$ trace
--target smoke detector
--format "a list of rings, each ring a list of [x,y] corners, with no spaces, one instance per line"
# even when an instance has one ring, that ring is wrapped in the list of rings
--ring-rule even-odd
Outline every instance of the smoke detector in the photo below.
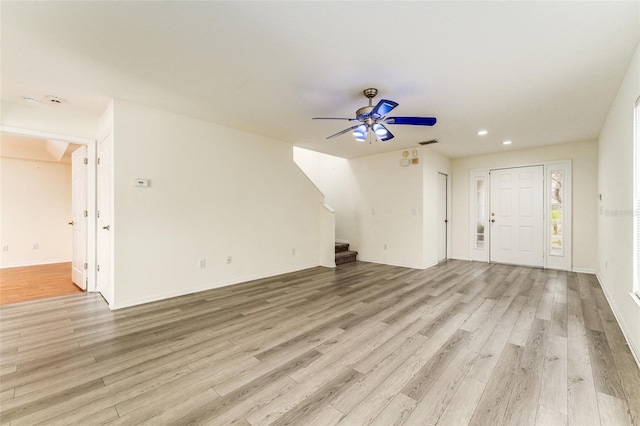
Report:
[[[51,104],[58,105],[59,105],[63,103],[64,101],[58,97],[56,96],[48,95],[45,97]]]

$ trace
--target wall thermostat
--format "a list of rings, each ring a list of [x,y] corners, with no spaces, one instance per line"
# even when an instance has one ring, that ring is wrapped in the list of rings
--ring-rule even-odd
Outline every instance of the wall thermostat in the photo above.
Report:
[[[134,185],[137,187],[149,187],[149,179],[136,178],[135,181]]]

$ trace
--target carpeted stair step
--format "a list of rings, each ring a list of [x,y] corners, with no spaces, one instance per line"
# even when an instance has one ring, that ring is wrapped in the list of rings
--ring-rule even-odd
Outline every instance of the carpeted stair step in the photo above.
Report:
[[[349,243],[335,243],[335,253],[337,253],[344,252],[349,250]]]
[[[358,254],[356,251],[349,251],[349,243],[335,243],[335,264],[337,265],[351,262],[355,262]]]
[[[336,265],[352,262],[355,262],[358,254],[356,251],[344,251],[335,254],[335,261]]]

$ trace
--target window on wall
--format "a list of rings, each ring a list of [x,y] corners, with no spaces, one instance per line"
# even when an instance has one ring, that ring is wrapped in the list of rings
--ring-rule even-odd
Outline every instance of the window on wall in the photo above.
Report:
[[[633,290],[637,298],[640,299],[640,97],[636,101],[634,113],[634,189],[633,218],[634,228],[634,286]]]
[[[475,224],[476,228],[475,247],[477,249],[484,249],[486,240],[485,235],[485,214],[486,192],[486,182],[484,177],[476,178],[476,184],[475,188],[476,192],[476,205]]]
[[[551,187],[550,194],[550,206],[551,210],[550,215],[550,249],[549,254],[553,256],[564,256],[563,237],[563,227],[564,223],[563,219],[564,179],[564,170],[552,170],[550,182]]]

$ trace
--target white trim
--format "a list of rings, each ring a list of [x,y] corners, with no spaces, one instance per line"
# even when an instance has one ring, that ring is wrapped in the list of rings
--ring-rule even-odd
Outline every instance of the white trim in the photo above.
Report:
[[[633,126],[633,186],[632,209],[636,209],[640,209],[640,97],[638,97],[634,103]],[[632,256],[632,293],[640,293],[640,211],[634,210],[632,217],[632,233],[633,237]]]
[[[349,240],[344,239],[340,239],[336,238],[335,241],[336,243],[345,244],[351,244]]]
[[[52,260],[44,262],[21,262],[2,266],[1,270],[9,268],[22,267],[34,266],[47,265],[62,263],[68,263],[72,262],[72,258],[68,260]]]
[[[572,272],[579,273],[595,275],[598,272],[594,269],[575,268],[571,269]]]
[[[96,291],[96,269],[97,237],[96,202],[97,198],[96,175],[97,142],[95,139],[56,134],[47,132],[4,126],[0,126],[0,132],[43,139],[53,139],[78,144],[87,145],[87,157],[89,160],[89,166],[87,176],[87,207],[88,211],[87,226],[87,264],[89,265],[87,271],[87,292],[92,292]]]
[[[637,295],[632,292],[629,293],[629,294],[632,299],[638,306],[639,308],[640,306],[640,296]]]
[[[177,297],[200,292],[228,286],[271,277],[317,267],[322,266],[318,264],[311,264],[291,269],[285,269],[273,271],[268,273],[238,278],[191,287],[140,298],[129,300],[117,303],[110,303],[108,307],[112,310],[116,310]]]
[[[408,264],[404,263],[392,262],[382,259],[368,258],[364,258],[359,255],[358,260],[360,261],[379,264],[386,265],[395,266],[413,269],[417,269],[421,270],[430,268],[434,266],[438,265],[439,262],[434,262],[426,265],[418,265]]]
[[[0,132],[15,134],[24,136],[28,136],[41,139],[51,139],[74,143],[79,144],[88,145],[96,142],[94,141],[96,140],[87,138],[70,136],[66,135],[61,135],[52,133],[19,128],[4,126],[0,126]]]
[[[625,331],[626,327],[624,322],[621,321],[617,314],[611,299],[607,291],[607,287],[603,285],[603,281],[597,272],[595,275],[598,281],[609,306],[624,337],[628,347],[638,366],[640,369],[640,354],[635,351],[636,346],[635,345],[636,342],[632,342],[628,335]],[[636,343],[640,345],[640,341]],[[640,351],[640,346],[638,346],[638,347]],[[640,302],[639,305],[640,308]]]

